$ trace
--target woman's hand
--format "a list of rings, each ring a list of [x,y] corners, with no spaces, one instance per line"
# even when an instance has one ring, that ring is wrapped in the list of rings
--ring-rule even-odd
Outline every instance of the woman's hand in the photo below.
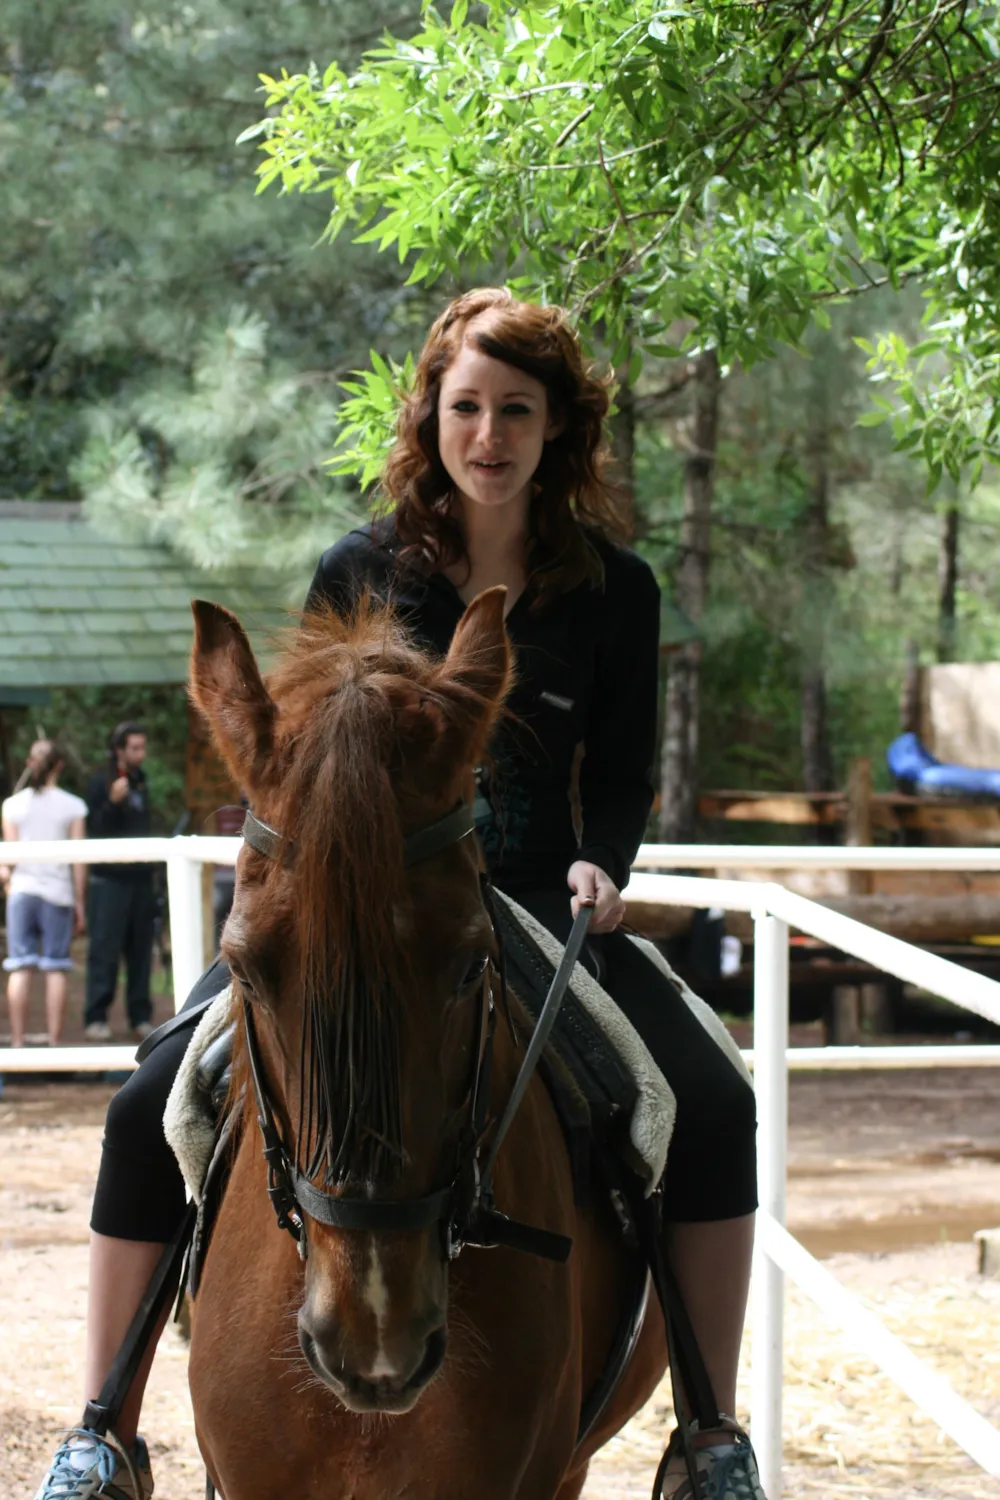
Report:
[[[577,860],[570,866],[567,876],[567,884],[574,893],[571,903],[571,910],[575,919],[581,905],[592,904],[593,912],[588,931],[592,934],[614,931],[625,917],[626,908],[618,889],[607,874],[599,867],[587,861]]]

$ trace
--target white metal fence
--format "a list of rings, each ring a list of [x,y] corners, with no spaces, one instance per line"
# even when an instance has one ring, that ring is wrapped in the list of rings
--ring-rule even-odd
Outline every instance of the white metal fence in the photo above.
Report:
[[[789,931],[791,926],[875,967],[1000,1024],[1000,984],[794,894],[779,884],[647,873],[652,868],[999,870],[1000,849],[888,849],[646,845],[641,848],[627,892],[636,901],[750,912],[754,919],[754,1050],[746,1055],[753,1066],[758,1104],[759,1211],[754,1273],[751,1425],[764,1488],[770,1500],[780,1500],[784,1275],[789,1275],[828,1316],[988,1473],[1000,1477],[1000,1434],[896,1338],[784,1229],[788,1131],[787,1078],[789,1066],[830,1067],[1000,1064],[1000,1047],[788,1049]],[[233,838],[185,838],[22,843],[3,852],[20,862],[166,862],[175,1006],[181,1004],[205,965],[201,869],[204,863],[234,864],[241,842]],[[131,1047],[76,1047],[45,1050],[43,1065],[36,1049],[0,1049],[0,1074],[33,1069],[119,1069],[134,1065]]]
[[[751,1385],[751,1428],[765,1494],[772,1500],[781,1498],[783,1317],[784,1277],[787,1273],[864,1354],[870,1358],[986,1471],[1000,1478],[1000,1433],[888,1330],[785,1230],[788,1113],[787,1075],[799,1052],[788,1048],[789,982],[789,931],[792,926],[904,980],[1000,1024],[1000,984],[810,901],[775,884],[634,873],[627,892],[639,901],[749,911],[754,917],[754,1048],[752,1057],[758,1113],[758,1216],[753,1287],[753,1331]],[[816,1054],[826,1050],[826,1064],[881,1067],[883,1048],[810,1049],[810,1064],[823,1066]],[[978,1050],[1000,1064],[999,1047],[950,1049],[934,1048],[937,1063],[958,1062]],[[910,1067],[927,1065],[929,1048],[891,1048],[897,1066],[908,1052]],[[767,864],[760,849],[754,851],[756,868]],[[877,851],[859,851],[872,856],[903,851]]]

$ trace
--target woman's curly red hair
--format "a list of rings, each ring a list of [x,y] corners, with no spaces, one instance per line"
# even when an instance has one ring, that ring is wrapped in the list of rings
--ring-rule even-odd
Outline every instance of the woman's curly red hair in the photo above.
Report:
[[[453,484],[441,461],[438,443],[438,404],[442,377],[465,342],[539,380],[546,387],[551,414],[563,423],[560,434],[547,442],[535,474],[529,516],[527,572],[540,600],[565,591],[585,580],[601,581],[602,560],[587,538],[587,528],[619,542],[630,535],[630,517],[626,497],[606,478],[610,455],[602,433],[609,406],[609,380],[599,377],[585,362],[576,333],[569,326],[564,309],[519,302],[507,290],[486,288],[468,292],[454,300],[433,324],[419,358],[413,387],[398,418],[397,438],[382,475],[381,492],[392,511],[402,562],[425,574],[468,557],[458,514],[452,504]]]

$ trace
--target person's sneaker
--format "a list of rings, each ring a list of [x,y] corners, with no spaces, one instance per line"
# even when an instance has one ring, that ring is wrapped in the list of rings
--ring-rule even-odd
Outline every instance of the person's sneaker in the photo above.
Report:
[[[84,1036],[87,1041],[96,1042],[106,1042],[112,1040],[113,1034],[110,1027],[106,1021],[99,1021],[90,1023],[84,1027]]]
[[[131,1450],[125,1450],[110,1433],[104,1438],[86,1429],[71,1429],[59,1448],[34,1500],[89,1500],[93,1497],[104,1497],[108,1500],[149,1500],[154,1488],[147,1446],[142,1437],[137,1437]]]
[[[765,1500],[752,1447],[746,1433],[735,1431],[720,1433],[719,1443],[696,1449],[696,1461],[701,1484],[701,1500]],[[663,1500],[693,1500],[694,1495],[684,1461],[679,1433],[674,1431],[667,1451],[670,1456],[662,1490]]]
[[[151,1035],[154,1029],[152,1023],[148,1021],[142,1021],[132,1028],[132,1033],[135,1040],[141,1042]]]

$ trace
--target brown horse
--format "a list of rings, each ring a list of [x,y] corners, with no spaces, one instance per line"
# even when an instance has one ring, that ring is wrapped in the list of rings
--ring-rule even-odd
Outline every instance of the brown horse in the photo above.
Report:
[[[412,838],[472,798],[473,774],[502,707],[510,669],[500,588],[469,605],[444,661],[433,661],[411,645],[389,612],[365,605],[349,624],[331,614],[308,618],[265,685],[239,622],[215,605],[197,604],[192,691],[271,843],[240,851],[235,902],[222,945],[250,1019],[237,1036],[233,1078],[248,1100],[231,1177],[206,1261],[194,1312],[190,1375],[198,1437],[210,1475],[226,1500],[398,1500],[573,1500],[583,1488],[589,1458],[647,1399],[667,1365],[662,1318],[652,1304],[634,1357],[599,1425],[580,1448],[575,1441],[582,1400],[604,1367],[624,1298],[626,1253],[609,1210],[575,1208],[567,1149],[545,1086],[533,1079],[495,1163],[496,1206],[519,1220],[573,1238],[565,1264],[508,1248],[467,1248],[450,1262],[439,1223],[365,1229],[336,1227],[304,1212],[300,1248],[276,1226],[257,1127],[250,1053],[253,1048],[281,1140],[314,1198],[405,1204],[429,1201],[452,1181],[477,1079],[488,1086],[491,1121],[503,1112],[524,1047],[501,1014],[492,1035],[492,1077],[479,1078],[495,985],[495,945],[474,838],[457,836],[409,860]]]

